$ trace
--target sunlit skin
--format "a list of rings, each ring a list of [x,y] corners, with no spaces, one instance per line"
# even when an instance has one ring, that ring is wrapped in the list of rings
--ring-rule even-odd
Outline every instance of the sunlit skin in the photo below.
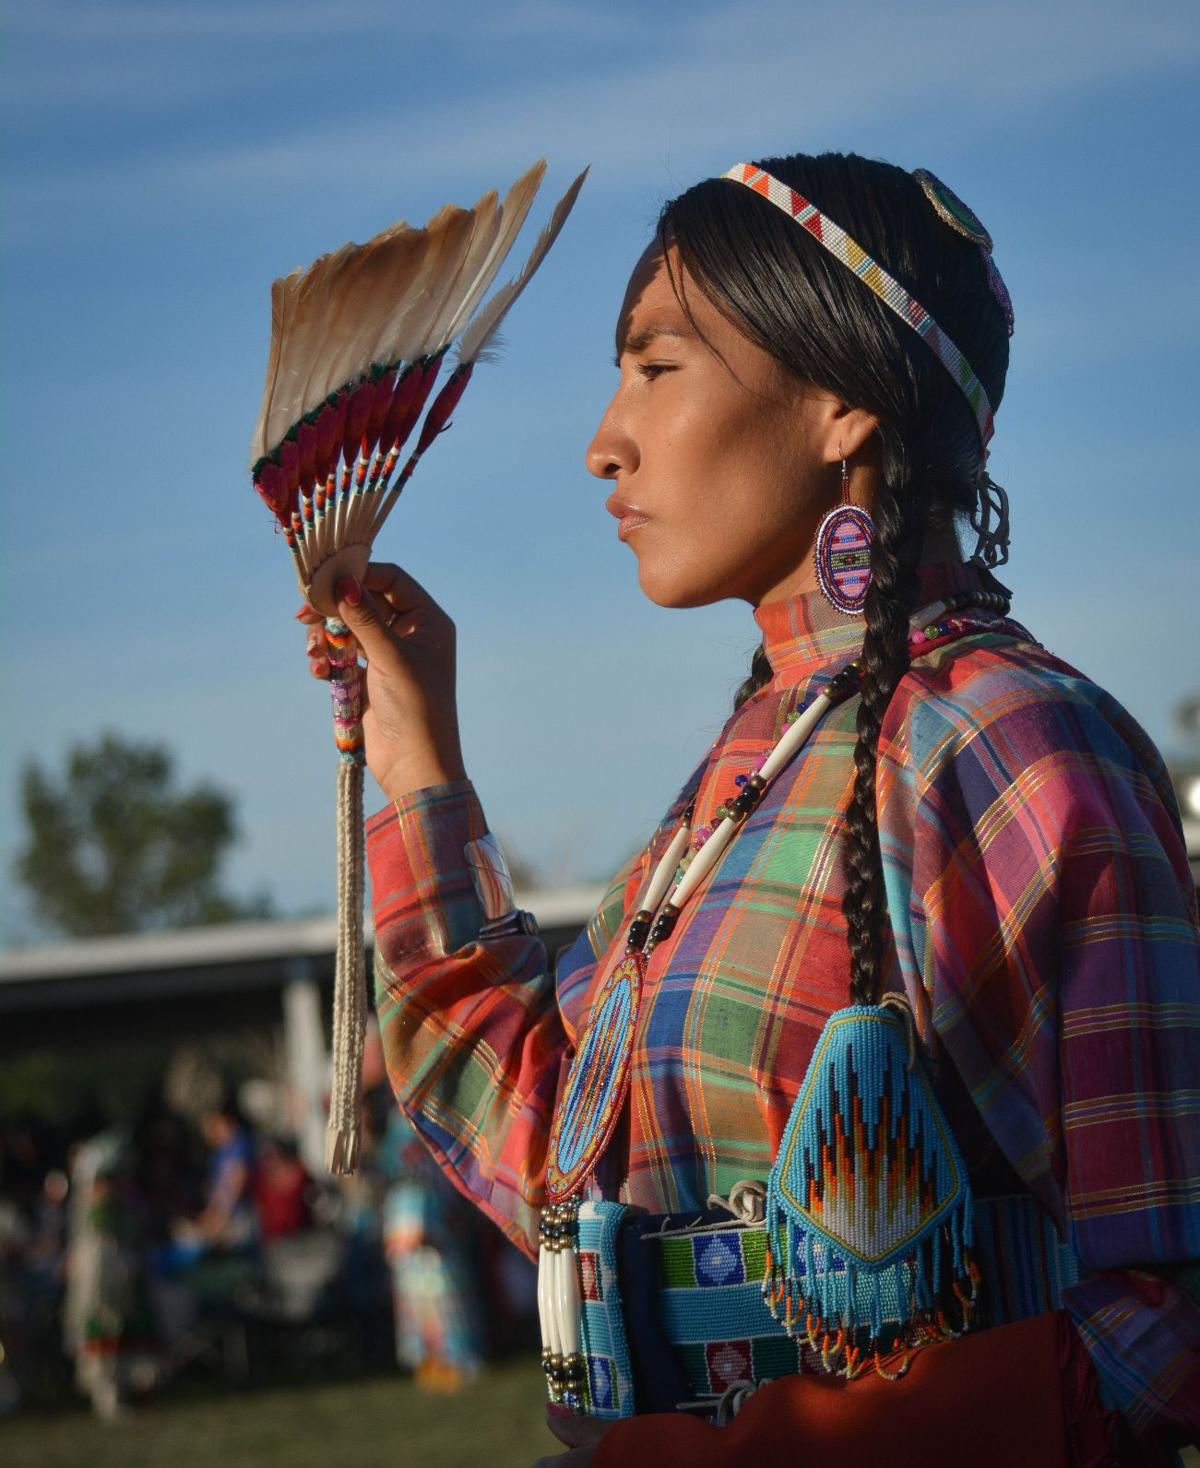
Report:
[[[628,533],[643,592],[658,605],[685,608],[737,597],[754,605],[817,588],[812,550],[820,519],[841,497],[841,459],[848,460],[850,500],[870,510],[879,476],[876,420],[864,410],[843,404],[835,395],[785,375],[772,357],[736,330],[682,270],[676,247],[670,246],[671,265],[699,331],[692,327],[677,297],[661,251],[656,242],[646,249],[633,271],[620,312],[616,336],[620,382],[584,455],[590,472],[613,483],[613,498],[648,520]]]

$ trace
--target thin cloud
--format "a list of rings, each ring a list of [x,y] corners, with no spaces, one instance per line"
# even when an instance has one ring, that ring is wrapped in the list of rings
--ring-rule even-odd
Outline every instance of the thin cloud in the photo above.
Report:
[[[408,191],[436,181],[449,191],[507,171],[553,142],[554,162],[592,164],[591,195],[629,186],[630,169],[642,169],[649,201],[734,157],[775,148],[837,146],[883,134],[898,153],[906,137],[944,136],[946,120],[954,118],[956,147],[993,131],[998,108],[1032,126],[1039,107],[1060,106],[1070,93],[1186,71],[1200,58],[1200,29],[1183,8],[1160,13],[1153,25],[1118,4],[1092,5],[1082,28],[1077,7],[1009,6],[981,49],[978,14],[943,0],[906,13],[906,25],[894,32],[891,6],[880,1],[858,12],[863,35],[889,38],[874,46],[846,31],[843,9],[831,3],[809,5],[800,26],[794,6],[772,0],[692,12],[685,27],[655,11],[630,25],[629,45],[606,64],[582,53],[573,74],[537,66],[538,52],[518,45],[496,48],[493,86],[446,93],[438,104],[406,104],[401,87],[389,109],[372,90],[370,115],[329,108],[322,125],[187,154],[174,138],[169,156],[146,145],[106,164],[39,172],[11,186],[11,227],[26,239],[121,222],[122,210],[223,214],[232,222],[322,178],[326,213],[402,182]],[[510,39],[538,14],[580,21],[577,10],[541,2],[517,8],[506,24]],[[363,0],[349,11],[349,25],[364,24],[379,7]],[[317,24],[316,6],[298,5],[298,24]],[[439,54],[452,77],[455,52],[449,45]],[[846,114],[847,76],[853,77],[854,109]],[[261,24],[263,11],[252,7],[245,24]],[[203,23],[192,8],[187,24]]]

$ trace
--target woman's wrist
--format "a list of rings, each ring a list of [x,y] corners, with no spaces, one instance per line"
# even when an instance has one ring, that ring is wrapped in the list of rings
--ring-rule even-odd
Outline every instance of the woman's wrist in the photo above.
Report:
[[[384,772],[377,781],[386,799],[393,802],[419,789],[460,781],[465,781],[468,777],[460,754],[449,753],[444,755],[434,754],[406,758],[402,761],[397,761]]]

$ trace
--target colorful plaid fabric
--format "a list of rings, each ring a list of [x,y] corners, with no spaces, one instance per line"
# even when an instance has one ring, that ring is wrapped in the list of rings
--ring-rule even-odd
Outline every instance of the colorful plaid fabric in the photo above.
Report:
[[[888,954],[889,985],[906,989],[958,1103],[946,1105],[969,1169],[976,1174],[995,1143],[1078,1255],[1081,1277],[1063,1296],[1100,1372],[1107,1396],[1139,1430],[1159,1421],[1200,1425],[1200,1309],[1170,1274],[1200,1256],[1200,971],[1195,900],[1172,789],[1157,750],[1117,701],[1035,643],[988,630],[923,650],[891,703],[879,745],[879,818],[895,944]],[[780,734],[787,711],[809,700],[861,646],[862,625],[811,592],[756,609],[775,677],[730,718],[642,851],[617,874],[587,929],[550,964],[539,937],[478,938],[482,916],[463,849],[488,829],[470,781],[417,790],[373,817],[368,827],[377,938],[377,1003],[390,1076],[398,1098],[449,1175],[528,1253],[534,1251],[550,1120],[591,998],[621,955],[623,925],[691,797],[701,827]],[[765,1179],[817,1037],[830,1013],[846,1004],[849,980],[841,858],[857,706],[853,699],[835,709],[776,781],[648,966],[632,1066],[630,1108],[595,1181],[594,1196],[620,1199],[654,1214],[699,1207],[743,1178]],[[924,567],[922,601],[979,584],[968,566]]]

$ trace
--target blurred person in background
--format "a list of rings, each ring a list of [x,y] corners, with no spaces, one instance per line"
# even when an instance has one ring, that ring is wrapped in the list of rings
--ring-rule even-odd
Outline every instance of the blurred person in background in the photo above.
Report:
[[[254,1184],[257,1161],[256,1139],[242,1115],[231,1087],[225,1087],[219,1097],[200,1116],[200,1131],[209,1153],[202,1206],[196,1214],[172,1219],[169,1240],[148,1251],[154,1301],[160,1332],[169,1352],[178,1353],[202,1314],[227,1311],[238,1288],[253,1277],[259,1240],[258,1220],[254,1200]]]
[[[77,1388],[90,1399],[95,1414],[109,1422],[122,1416],[132,1390],[142,1389],[152,1381],[154,1372],[151,1323],[141,1253],[142,1238],[132,1186],[129,1138],[121,1127],[111,1127],[77,1144],[71,1155],[63,1332],[64,1350],[74,1360]]]
[[[313,1222],[312,1201],[314,1182],[300,1158],[294,1143],[271,1137],[264,1137],[259,1142],[256,1166],[252,1172],[251,1193],[257,1215],[259,1236],[264,1243],[301,1232],[311,1227]]]
[[[229,1250],[243,1248],[254,1243],[258,1234],[254,1202],[254,1187],[257,1158],[255,1138],[241,1114],[232,1092],[228,1092],[218,1106],[204,1115],[201,1125],[202,1134],[210,1152],[208,1190],[205,1205],[199,1214],[180,1227],[180,1236],[194,1238],[209,1248]]]
[[[471,1250],[472,1222],[463,1200],[444,1178],[405,1116],[393,1108],[374,1163],[385,1182],[382,1223],[384,1252],[391,1272],[397,1363],[413,1373],[418,1386],[429,1392],[456,1392],[478,1375],[483,1356],[478,1276]]]

